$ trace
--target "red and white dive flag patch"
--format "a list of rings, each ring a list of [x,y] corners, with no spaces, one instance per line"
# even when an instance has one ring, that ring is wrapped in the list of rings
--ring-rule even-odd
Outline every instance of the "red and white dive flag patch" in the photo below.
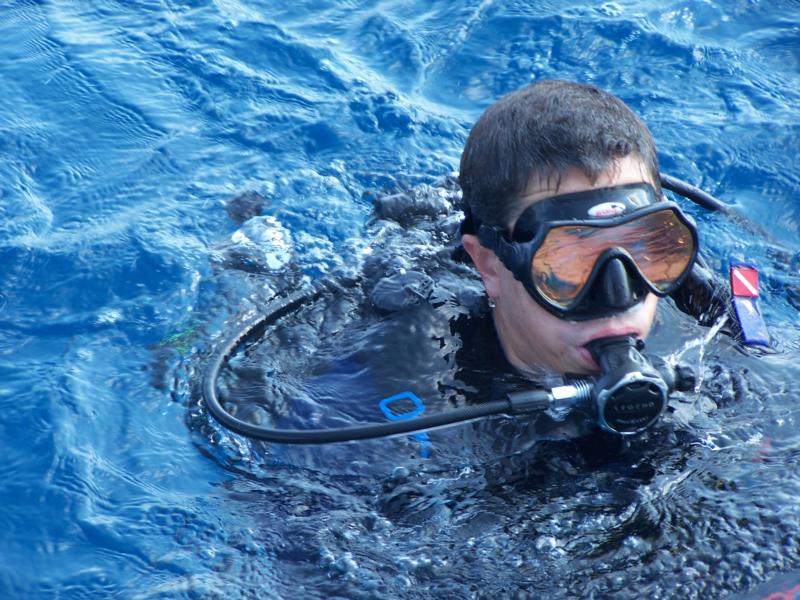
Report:
[[[758,273],[757,269],[753,266],[745,264],[732,264],[730,269],[732,293],[737,297],[746,297],[757,298],[759,294]]]

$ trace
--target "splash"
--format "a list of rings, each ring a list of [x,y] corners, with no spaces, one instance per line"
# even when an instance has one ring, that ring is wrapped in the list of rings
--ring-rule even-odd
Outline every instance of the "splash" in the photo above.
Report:
[[[695,391],[699,390],[702,384],[702,366],[706,348],[711,341],[728,321],[728,314],[723,314],[708,330],[704,337],[690,340],[684,344],[682,348],[671,354],[666,357],[666,362],[672,366],[676,366],[687,351],[698,348],[698,355],[695,363],[697,366],[697,382],[695,387]]]

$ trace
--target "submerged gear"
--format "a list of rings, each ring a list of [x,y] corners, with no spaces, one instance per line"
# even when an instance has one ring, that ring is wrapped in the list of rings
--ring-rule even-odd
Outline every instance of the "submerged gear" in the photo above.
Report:
[[[658,198],[650,185],[638,183],[556,196],[536,202],[525,210],[514,225],[513,236],[509,239],[501,228],[479,225],[478,234],[481,244],[493,251],[540,305],[557,316],[574,320],[594,319],[624,311],[641,302],[649,291],[662,297],[677,289],[690,272],[698,253],[697,229],[676,204]]]

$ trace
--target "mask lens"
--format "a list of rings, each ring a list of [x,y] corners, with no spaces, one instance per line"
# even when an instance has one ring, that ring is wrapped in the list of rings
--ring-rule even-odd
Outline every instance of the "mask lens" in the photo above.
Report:
[[[628,253],[638,267],[641,273],[656,290],[665,294],[670,287],[690,266],[695,250],[695,242],[691,231],[678,217],[672,209],[666,208],[617,225],[602,227],[587,225],[563,225],[551,229],[535,253],[531,265],[533,281],[538,291],[549,301],[560,308],[567,309],[575,300],[585,286],[599,257],[608,249],[619,248]]]

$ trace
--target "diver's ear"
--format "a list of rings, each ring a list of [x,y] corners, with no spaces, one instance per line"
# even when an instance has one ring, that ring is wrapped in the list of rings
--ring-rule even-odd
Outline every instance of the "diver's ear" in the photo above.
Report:
[[[472,234],[463,234],[461,240],[464,248],[471,258],[482,278],[488,296],[493,299],[497,298],[500,290],[499,279],[500,275],[499,270],[504,267],[493,251],[481,245],[477,236]]]

